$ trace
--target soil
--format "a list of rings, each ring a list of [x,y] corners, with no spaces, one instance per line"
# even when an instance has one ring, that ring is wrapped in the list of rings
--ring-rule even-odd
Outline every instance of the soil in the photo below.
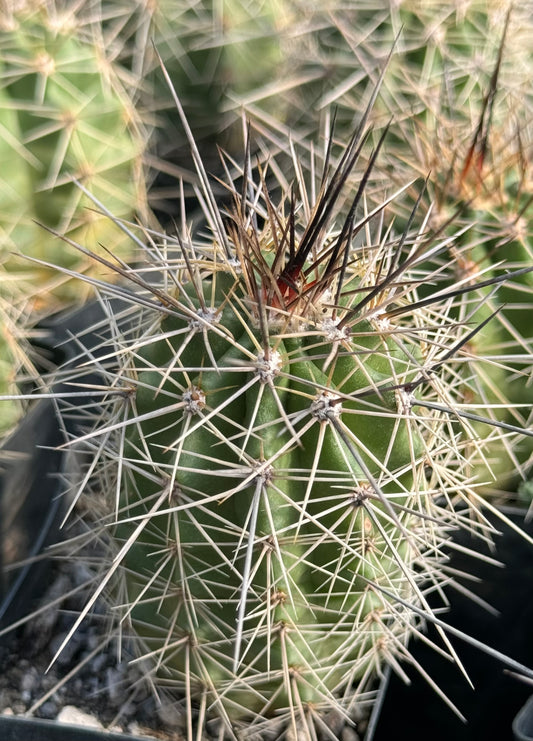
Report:
[[[107,618],[100,604],[93,615],[83,623],[64,649],[52,663],[57,650],[73,624],[87,597],[87,591],[79,587],[87,581],[87,574],[80,563],[66,561],[55,565],[49,576],[49,585],[42,596],[38,608],[46,608],[26,623],[3,637],[3,644],[0,648],[0,712],[5,715],[27,715],[139,735],[179,741],[182,737],[178,729],[165,715],[164,706],[154,697],[139,668],[130,663],[131,655],[126,641],[121,641],[120,652],[117,639],[108,640],[106,633]]]

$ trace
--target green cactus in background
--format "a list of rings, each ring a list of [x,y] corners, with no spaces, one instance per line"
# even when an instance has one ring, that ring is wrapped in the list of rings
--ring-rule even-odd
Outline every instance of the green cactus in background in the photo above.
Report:
[[[181,694],[188,739],[215,716],[228,738],[292,733],[295,738],[314,739],[318,728],[327,729],[333,714],[346,721],[385,664],[410,657],[405,645],[424,617],[438,623],[445,651],[457,658],[425,596],[448,581],[441,550],[454,527],[472,527],[483,506],[477,483],[462,472],[482,456],[485,442],[473,432],[471,421],[480,417],[465,401],[459,380],[479,394],[475,366],[465,348],[478,330],[453,318],[457,302],[477,289],[466,285],[461,292],[447,288],[440,269],[427,273],[428,258],[448,254],[450,238],[427,240],[421,231],[396,235],[385,223],[389,199],[369,213],[364,194],[382,139],[359,186],[349,194],[344,191],[365,143],[363,124],[334,168],[328,167],[334,153],[329,148],[323,178],[316,184],[294,153],[295,185],[274,202],[265,186],[265,172],[255,179],[247,166],[230,186],[234,208],[221,213],[200,160],[195,157],[211,239],[201,241],[186,231],[148,248],[146,264],[120,273],[133,280],[132,289],[107,287],[131,303],[130,322],[115,331],[98,364],[110,392],[88,416],[88,432],[72,441],[91,452],[87,504],[96,493],[100,502],[94,535],[107,541],[112,560],[102,564],[101,583],[70,635],[103,591],[136,638],[139,655],[152,662],[152,680]],[[502,439],[519,438],[521,431],[508,425],[491,431]],[[419,299],[418,287],[436,284],[432,298]]]
[[[2,66],[2,83],[0,93],[0,121],[3,131],[1,151],[2,173],[1,188],[9,207],[2,210],[2,257],[7,268],[8,251],[15,249],[31,256],[60,263],[73,257],[34,222],[38,221],[75,239],[83,239],[97,245],[98,241],[119,252],[125,240],[120,231],[109,226],[109,221],[86,208],[90,203],[72,181],[77,178],[121,218],[133,219],[136,209],[145,209],[145,198],[141,167],[141,157],[144,144],[140,129],[140,123],[115,67],[106,58],[104,48],[90,38],[85,38],[73,12],[55,10],[45,3],[23,3],[2,18],[0,37],[0,58]],[[30,279],[35,289],[35,274]],[[35,266],[29,266],[30,272],[35,273]]]
[[[13,397],[9,401],[5,400],[1,403],[0,428],[0,434],[14,427],[22,412],[22,404],[16,397],[20,394],[17,382],[23,375],[34,378],[38,375],[34,364],[31,359],[31,351],[25,327],[25,320],[18,315],[16,311],[0,294],[0,396],[8,396]]]
[[[161,58],[185,108],[196,139],[205,152],[215,152],[211,166],[216,167],[221,163],[216,154],[216,146],[240,156],[242,136],[241,97],[261,100],[269,111],[282,120],[285,102],[280,106],[280,99],[266,90],[279,76],[286,63],[281,44],[293,13],[292,6],[275,0],[250,5],[232,0],[198,3],[136,0],[125,4],[119,0],[101,0],[100,7],[101,31],[108,44],[114,45],[117,59],[136,82],[136,104],[144,112],[143,118],[153,124],[149,162],[160,181],[163,173],[178,172],[187,179],[191,179],[188,144],[176,119],[173,101],[160,73]],[[151,187],[151,201],[160,209],[172,209],[172,193],[160,193],[161,188]]]
[[[3,298],[18,317],[26,316],[29,326],[41,313],[54,311],[72,300],[79,301],[84,292],[56,272],[17,257],[15,253],[59,264],[77,271],[94,270],[95,266],[60,243],[42,225],[99,250],[111,249],[118,256],[131,257],[131,243],[117,226],[97,212],[75,183],[77,178],[122,219],[133,220],[137,214],[148,221],[142,159],[145,142],[141,124],[126,90],[121,71],[106,56],[105,47],[78,21],[75,9],[61,9],[53,3],[35,2],[16,2],[1,10],[0,19],[0,195],[0,277]],[[12,378],[16,368],[29,373],[32,365],[20,346],[13,347],[14,335],[3,320],[0,325],[0,345],[6,370],[0,378]],[[3,415],[0,431],[5,430],[8,415]],[[0,380],[0,388],[9,381]]]
[[[176,119],[173,101],[159,71],[161,57],[187,114],[191,128],[205,157],[210,156],[207,170],[220,173],[216,145],[238,160],[241,149],[243,118],[252,121],[257,132],[255,155],[265,158],[281,154],[289,135],[305,148],[309,135],[314,139],[317,130],[330,126],[328,104],[347,88],[350,93],[356,88],[358,95],[357,105],[350,111],[341,104],[338,115],[346,131],[352,131],[374,85],[374,79],[362,65],[342,25],[355,28],[364,14],[354,8],[338,8],[337,3],[294,0],[288,3],[277,0],[248,4],[229,0],[199,3],[141,0],[125,3],[121,0],[101,0],[99,14],[107,43],[115,46],[117,57],[138,81],[138,104],[154,124],[149,154],[160,188],[152,188],[151,199],[161,210],[172,209],[172,197],[180,197],[175,184],[175,174],[194,184],[194,174],[187,171],[190,161],[189,145]],[[260,141],[259,132],[265,137],[265,144]]]
[[[461,242],[467,248],[456,262],[455,281],[482,280],[508,269],[527,269],[533,262],[530,231],[531,199],[530,157],[532,112],[530,83],[531,55],[527,40],[531,33],[531,2],[519,7],[508,3],[474,3],[451,14],[438,4],[427,3],[416,18],[417,5],[403,2],[397,21],[404,23],[406,51],[401,52],[396,69],[408,83],[399,84],[399,75],[387,85],[390,93],[395,90],[398,97],[390,109],[396,115],[395,104],[410,97],[412,114],[401,119],[398,143],[390,149],[391,172],[401,173],[400,178],[409,177],[409,171],[429,176],[428,192],[433,204],[432,226],[450,231],[446,224],[451,220],[454,229],[467,227]],[[505,371],[487,366],[481,402],[508,404],[508,419],[528,427],[531,423],[530,405],[533,400],[530,359],[527,351],[532,339],[530,316],[533,302],[533,282],[530,273],[525,271],[499,290],[496,303],[490,295],[490,286],[485,292],[485,312],[487,316],[500,304],[504,304],[497,318],[468,346],[472,354],[485,358],[500,353],[508,355]],[[531,458],[531,445],[523,445],[509,452],[509,463],[500,465],[495,488],[509,486],[509,476],[519,468],[516,461]],[[420,24],[429,30],[426,48],[413,49],[413,40],[420,37]],[[469,310],[463,306],[463,318]]]

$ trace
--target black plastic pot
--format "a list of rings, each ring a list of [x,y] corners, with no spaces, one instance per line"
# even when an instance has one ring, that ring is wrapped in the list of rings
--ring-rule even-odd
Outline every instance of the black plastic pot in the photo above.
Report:
[[[65,508],[62,477],[68,457],[65,449],[58,449],[69,437],[76,434],[80,424],[79,408],[91,401],[83,392],[85,384],[89,390],[102,382],[99,375],[82,367],[79,372],[76,385],[64,386],[59,375],[53,389],[55,393],[68,395],[63,403],[64,412],[59,420],[55,403],[50,397],[32,403],[26,416],[0,448],[0,629],[10,625],[27,613],[32,600],[37,599],[46,583],[48,561],[40,556],[48,546],[61,540],[59,529]],[[49,366],[70,365],[71,370],[75,367],[82,348],[90,349],[95,358],[103,352],[100,348],[103,339],[110,334],[109,320],[101,304],[94,302],[81,308],[61,314],[39,327],[39,341],[35,350],[45,355]],[[121,300],[111,299],[113,313],[118,316],[128,305]]]
[[[412,641],[410,652],[466,718],[466,723],[459,719],[419,674],[414,669],[406,668],[412,682],[409,686],[392,674],[372,741],[389,741],[393,738],[407,738],[411,741],[481,741],[533,741],[533,701],[527,702],[532,691],[531,686],[507,671],[497,660],[458,640],[451,640],[474,686],[473,691],[456,665],[441,657],[421,641]],[[462,594],[447,591],[451,601],[451,612],[438,615],[448,623],[529,667],[533,667],[533,546],[510,527],[495,522],[502,535],[496,540],[496,550],[489,553],[504,564],[503,569],[458,553],[451,555],[451,566],[481,579],[478,584],[470,584],[469,588],[499,611],[499,615],[491,614]],[[524,522],[524,512],[510,512],[511,518],[532,536],[533,522]],[[479,549],[479,542],[462,533],[457,540],[464,546]],[[439,645],[440,639],[430,625],[426,634]]]
[[[5,741],[148,741],[148,737],[143,737],[120,733],[114,733],[103,730],[88,728],[81,726],[57,723],[58,722],[32,718],[25,718],[6,716],[0,716],[0,740]]]
[[[515,741],[533,741],[533,694],[524,705],[516,717],[512,725]]]
[[[28,612],[29,600],[39,596],[40,590],[46,583],[48,564],[45,559],[35,560],[47,546],[57,542],[62,510],[59,475],[62,467],[63,455],[54,448],[65,441],[56,422],[52,401],[39,402],[14,433],[5,442],[0,451],[0,549],[0,628],[11,624]]]

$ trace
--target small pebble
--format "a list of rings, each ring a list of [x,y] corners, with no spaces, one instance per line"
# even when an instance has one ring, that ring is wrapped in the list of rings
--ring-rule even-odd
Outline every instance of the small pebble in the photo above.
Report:
[[[341,741],[360,741],[360,737],[358,733],[352,728],[346,725],[342,730],[341,737]]]
[[[57,717],[57,721],[60,723],[69,724],[92,728],[103,729],[103,727],[95,717],[72,706],[66,705],[68,706],[63,707]]]
[[[58,714],[58,706],[56,702],[49,700],[41,705],[39,709],[39,717],[52,720],[56,718]]]
[[[68,666],[72,661],[76,652],[79,650],[80,644],[79,636],[74,634],[63,648],[58,655],[57,652],[69,633],[64,632],[54,637],[50,643],[50,651],[56,658],[55,660],[58,666]]]
[[[124,689],[121,684],[124,678],[123,673],[117,668],[113,667],[109,667],[106,669],[105,680],[105,685],[109,696],[112,701],[117,703],[124,694]]]
[[[173,704],[163,701],[157,709],[157,714],[160,720],[167,726],[171,728],[180,727],[183,723],[183,712]]]
[[[30,703],[33,695],[34,690],[38,685],[38,678],[37,673],[33,670],[29,670],[27,673],[23,674],[20,686],[20,699],[25,703]]]

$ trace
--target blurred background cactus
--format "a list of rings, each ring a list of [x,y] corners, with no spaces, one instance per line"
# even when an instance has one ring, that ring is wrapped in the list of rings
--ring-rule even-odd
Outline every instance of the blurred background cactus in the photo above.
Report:
[[[12,382],[19,373],[30,375],[34,368],[22,342],[24,323],[29,329],[39,316],[83,299],[88,294],[48,267],[19,258],[18,254],[82,271],[95,269],[95,265],[54,238],[43,225],[99,251],[110,249],[120,258],[130,255],[131,243],[114,223],[100,214],[73,181],[78,180],[111,209],[118,219],[133,220],[138,215],[149,223],[142,160],[146,138],[127,89],[128,81],[123,69],[112,63],[100,38],[78,16],[77,7],[33,0],[3,4],[0,19],[0,166],[0,196],[2,203],[0,218],[0,278],[3,299],[0,344],[4,367],[0,389],[14,391]],[[5,430],[16,413],[2,415],[0,430]],[[18,319],[18,330],[13,332],[13,316]]]
[[[68,236],[97,246],[98,242],[119,253],[126,238],[113,224],[87,207],[93,205],[72,182],[76,178],[120,218],[133,219],[136,212],[146,208],[141,158],[144,146],[141,122],[132,105],[121,70],[106,57],[106,50],[77,17],[74,9],[62,10],[44,2],[16,3],[16,9],[3,14],[0,41],[2,68],[1,109],[3,133],[2,142],[2,198],[9,207],[2,210],[2,254],[6,271],[11,265],[13,249],[47,261],[71,265],[74,258],[35,222],[39,222]],[[19,274],[26,266],[30,272],[26,294],[34,293],[41,287],[48,292],[43,299],[54,309],[54,296],[72,299],[74,294],[66,288],[44,289],[43,280],[51,281],[50,273],[43,277],[36,266],[17,261]],[[15,284],[23,279],[17,274]]]
[[[429,225],[448,234],[465,232],[453,241],[450,254],[455,270],[448,276],[451,283],[488,279],[505,271],[531,267],[533,260],[531,241],[531,158],[533,113],[530,80],[533,61],[531,46],[533,6],[530,2],[519,6],[510,2],[453,4],[404,2],[391,7],[391,37],[401,28],[397,48],[384,83],[381,101],[396,122],[387,155],[392,182],[403,182],[411,176],[428,178],[427,200],[433,209]],[[490,286],[470,296],[459,309],[459,315],[467,322],[474,302],[484,302],[486,317],[499,308],[495,319],[468,346],[473,357],[484,364],[478,375],[483,380],[476,393],[480,409],[497,403],[508,408],[507,420],[528,427],[532,425],[531,406],[533,399],[531,344],[533,338],[530,319],[533,301],[533,278],[525,271],[492,295]],[[491,465],[484,470],[488,488],[514,490],[519,461],[531,461],[533,449],[526,439],[521,444],[492,448]],[[409,199],[405,200],[399,223],[405,223],[409,213]],[[495,362],[496,355],[505,355],[505,361]],[[417,197],[416,188],[412,193],[411,204]]]

